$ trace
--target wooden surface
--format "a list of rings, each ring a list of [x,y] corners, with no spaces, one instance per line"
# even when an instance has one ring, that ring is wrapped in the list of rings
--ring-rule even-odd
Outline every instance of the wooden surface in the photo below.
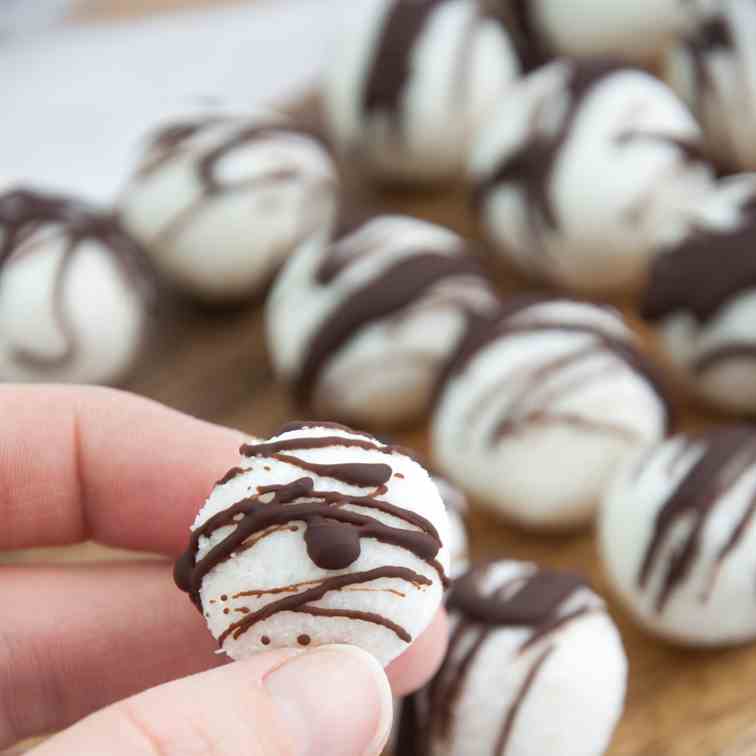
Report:
[[[695,652],[672,648],[642,633],[611,598],[597,560],[594,542],[589,533],[570,537],[538,537],[520,533],[475,510],[470,521],[474,555],[529,559],[553,566],[580,570],[590,576],[597,590],[608,598],[612,614],[618,622],[630,660],[630,678],[626,712],[609,752],[610,756],[753,756],[756,752],[756,704],[753,691],[756,678],[756,647],[746,647],[717,651]],[[174,322],[171,338],[164,343],[160,356],[145,366],[127,388],[197,416],[263,436],[275,430],[281,422],[302,414],[274,381],[264,343],[262,317],[258,306],[242,312],[210,315],[186,309]],[[385,195],[379,199],[379,205],[443,223],[474,239],[477,231],[467,212],[464,193],[447,195]],[[427,453],[425,430],[397,434],[401,442]],[[64,551],[64,559],[103,558],[99,547],[78,547]],[[687,408],[684,426],[699,428],[718,419]],[[517,290],[527,285],[510,273],[499,271],[497,275],[503,290]],[[5,555],[4,560],[39,559],[39,553]],[[111,6],[140,5],[130,0],[112,1]],[[590,685],[590,670],[586,670],[586,684]],[[204,492],[198,492],[198,507]]]

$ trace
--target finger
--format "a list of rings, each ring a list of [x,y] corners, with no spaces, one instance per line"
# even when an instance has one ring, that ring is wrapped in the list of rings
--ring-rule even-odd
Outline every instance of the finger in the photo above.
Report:
[[[427,629],[417,638],[410,648],[387,667],[386,671],[393,691],[396,696],[404,696],[423,686],[435,673],[439,667],[445,654],[448,640],[448,625],[446,613],[442,608]]]
[[[224,663],[225,657],[214,654],[217,647],[196,609],[173,585],[168,562],[54,567],[11,567],[0,570],[0,590],[5,606],[13,607],[0,624],[0,749],[16,740],[64,728],[91,712],[147,688]],[[396,695],[403,695],[419,686],[434,672],[445,647],[446,628],[443,613],[387,671]]]
[[[108,754],[112,756],[155,756],[159,754],[213,754],[217,756],[314,756],[321,753],[331,756],[377,756],[385,745],[392,717],[391,693],[384,672],[372,656],[354,647],[326,646],[306,652],[273,652],[162,686],[98,712],[35,750],[37,756]]]
[[[214,654],[217,647],[196,609],[173,585],[169,563],[121,563],[94,567],[90,565],[42,568],[11,567],[0,570],[0,594],[6,607],[0,627],[0,749],[19,739],[60,729],[97,709],[155,685],[222,664],[225,658]]]
[[[0,386],[0,415],[3,419],[0,452],[0,549],[59,545],[93,538],[107,544],[176,555],[186,546],[189,526],[216,479],[232,466],[243,438],[240,433],[193,419],[150,401],[110,389],[87,387],[38,386],[28,387]]]

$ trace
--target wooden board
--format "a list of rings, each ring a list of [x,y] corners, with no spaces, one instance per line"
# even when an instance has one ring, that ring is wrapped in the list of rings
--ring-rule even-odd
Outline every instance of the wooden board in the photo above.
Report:
[[[611,611],[619,625],[630,660],[630,681],[626,712],[609,752],[610,756],[753,756],[756,752],[756,705],[753,701],[753,682],[756,678],[756,647],[747,647],[718,651],[690,651],[673,648],[641,632],[610,596],[598,562],[592,534],[563,537],[539,537],[524,534],[498,522],[482,512],[473,511],[470,526],[475,556],[533,559],[548,565],[581,570],[591,578],[598,591],[608,597]],[[271,433],[284,421],[303,414],[274,380],[263,337],[263,321],[259,306],[240,312],[211,314],[185,309],[176,316],[171,331],[160,352],[126,388],[202,418],[233,426],[261,436]],[[474,240],[478,231],[466,208],[465,192],[458,191],[447,194],[383,194],[375,199],[376,207],[396,210],[446,224]],[[683,425],[687,428],[699,428],[717,421],[718,417],[684,406]],[[427,436],[424,428],[396,435],[400,442],[427,454]],[[503,291],[521,290],[528,285],[512,273],[499,270],[495,273]],[[64,551],[67,559],[103,557],[99,547],[78,547]],[[39,559],[40,553],[5,555],[0,561]],[[649,335],[641,330],[645,343],[650,344]],[[632,305],[621,303],[626,311],[632,313]],[[485,255],[485,246],[481,243],[478,249]]]

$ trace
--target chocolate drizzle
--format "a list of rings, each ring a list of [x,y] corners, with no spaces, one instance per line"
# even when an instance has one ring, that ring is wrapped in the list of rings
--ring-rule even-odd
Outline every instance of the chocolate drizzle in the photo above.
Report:
[[[39,244],[35,243],[37,233],[49,226],[63,239],[64,251],[51,286],[53,294],[52,310],[55,316],[57,328],[64,338],[64,347],[60,353],[54,356],[39,354],[29,349],[16,348],[13,352],[15,358],[31,367],[42,369],[62,368],[76,356],[76,335],[65,308],[65,284],[68,271],[85,241],[98,242],[110,255],[128,287],[136,290],[148,307],[156,303],[155,277],[143,251],[124,230],[115,215],[101,212],[81,202],[57,195],[39,192],[21,187],[0,194],[0,269],[42,249],[42,236]]]
[[[668,430],[673,423],[673,411],[669,394],[655,367],[630,341],[603,331],[599,325],[545,318],[520,319],[528,309],[569,301],[540,295],[522,295],[506,300],[497,319],[481,320],[476,327],[469,331],[455,357],[446,368],[442,386],[461,374],[480,352],[502,339],[522,335],[555,332],[592,337],[587,345],[538,364],[521,377],[522,389],[512,402],[506,417],[492,427],[489,441],[493,446],[504,438],[532,424],[564,423],[608,433],[632,440],[626,427],[608,422],[597,423],[578,415],[552,412],[550,408],[573,392],[585,390],[592,383],[603,381],[617,366],[610,364],[600,364],[590,373],[580,373],[572,380],[550,387],[550,383],[561,373],[604,354],[609,354],[645,380],[662,403]],[[497,385],[476,404],[475,412],[482,412],[504,388]],[[511,391],[512,377],[508,375],[506,379],[507,390]],[[438,396],[443,396],[443,387]]]
[[[688,312],[701,324],[705,324],[719,313],[721,309],[738,296],[750,289],[756,289],[756,255],[752,254],[756,246],[756,214],[747,208],[744,217],[735,229],[726,231],[700,230],[674,248],[658,256],[652,265],[649,285],[645,297],[642,310],[643,316],[652,321],[658,321],[678,312]]]
[[[638,587],[646,589],[655,569],[663,569],[661,583],[655,602],[656,611],[662,613],[672,595],[688,578],[698,558],[704,529],[718,506],[728,494],[756,464],[756,433],[751,426],[735,426],[711,433],[702,439],[705,448],[702,455],[682,478],[657,514],[652,537],[648,545],[638,576]],[[756,508],[756,490],[753,491],[751,502],[717,555],[712,571],[710,585],[712,589],[720,565],[737,546],[753,519]],[[681,544],[674,549],[665,564],[660,564],[663,550],[676,526],[690,520],[689,532]],[[693,446],[691,441],[684,448],[690,452]],[[709,593],[703,593],[700,600],[705,601]]]
[[[683,41],[691,57],[697,84],[703,89],[713,89],[714,83],[707,72],[707,58],[716,53],[734,48],[734,39],[725,15],[717,14],[706,19]]]
[[[482,11],[485,16],[496,19],[503,25],[513,42],[523,69],[523,73],[529,73],[547,62],[550,57],[544,43],[543,37],[538,28],[535,5],[531,0],[481,0]]]
[[[479,268],[470,257],[459,254],[445,254],[419,251],[414,255],[402,258],[350,295],[320,325],[311,338],[294,386],[295,394],[300,402],[310,401],[318,383],[318,378],[330,359],[360,330],[381,319],[395,314],[420,299],[437,284],[453,276],[480,276]]]
[[[378,112],[384,112],[394,119],[400,110],[401,98],[412,72],[412,57],[415,45],[433,12],[447,0],[394,0],[386,16],[369,70],[369,74],[364,89],[362,106],[368,117]]]
[[[555,649],[554,634],[572,622],[600,608],[601,604],[589,598],[567,611],[563,609],[580,591],[589,588],[583,579],[575,575],[527,566],[519,573],[491,587],[486,586],[489,573],[497,563],[476,566],[455,582],[448,597],[448,608],[458,620],[450,640],[447,656],[441,668],[425,692],[421,692],[402,712],[409,720],[400,724],[400,756],[431,756],[433,742],[450,739],[454,726],[456,704],[463,691],[466,680],[481,650],[493,632],[501,628],[524,629],[529,632],[515,653],[520,657],[532,649],[535,655],[518,690],[504,714],[501,731],[492,754],[504,754],[515,726],[517,715],[543,666]],[[534,648],[543,642],[544,648]]]

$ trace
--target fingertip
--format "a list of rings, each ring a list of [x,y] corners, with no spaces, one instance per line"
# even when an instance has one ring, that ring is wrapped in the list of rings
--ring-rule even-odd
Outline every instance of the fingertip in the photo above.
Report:
[[[386,672],[395,696],[404,696],[418,689],[427,683],[438,669],[446,652],[448,640],[448,619],[445,611],[442,607],[428,627],[401,656],[396,659],[387,667]]]

